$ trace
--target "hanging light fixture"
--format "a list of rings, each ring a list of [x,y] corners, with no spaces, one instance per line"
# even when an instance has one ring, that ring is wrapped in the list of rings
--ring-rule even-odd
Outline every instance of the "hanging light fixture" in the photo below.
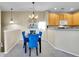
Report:
[[[10,24],[13,24],[14,23],[13,18],[13,13],[12,15],[13,8],[11,8],[11,17]]]
[[[29,15],[29,18],[33,20],[33,19],[37,19],[38,17],[38,15],[35,15],[35,7],[34,6],[35,2],[32,2],[33,8],[33,10],[32,15]]]

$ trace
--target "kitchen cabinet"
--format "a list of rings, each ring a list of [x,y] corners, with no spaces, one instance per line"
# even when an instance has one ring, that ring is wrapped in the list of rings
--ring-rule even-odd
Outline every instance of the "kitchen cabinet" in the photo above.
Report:
[[[72,14],[66,13],[64,13],[64,20],[67,20],[68,25],[73,25],[73,21]]]
[[[48,16],[48,25],[58,25],[59,23],[59,15],[54,13],[49,13]]]
[[[72,14],[66,13],[55,13],[57,14],[53,13],[49,13],[48,16],[48,24],[51,25],[59,25],[60,20],[67,20],[68,24],[69,25],[73,25],[73,19]]]
[[[73,25],[79,25],[79,12],[77,12],[73,14]]]

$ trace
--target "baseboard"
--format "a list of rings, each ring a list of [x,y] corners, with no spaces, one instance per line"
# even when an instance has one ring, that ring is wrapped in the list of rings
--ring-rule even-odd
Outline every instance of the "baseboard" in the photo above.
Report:
[[[13,46],[3,53],[5,54],[9,53],[9,51],[13,50],[11,49],[15,47],[18,42],[17,41],[14,45],[13,43]]]
[[[68,51],[66,51],[62,49],[58,48],[50,42],[47,40],[46,40],[52,47],[56,49],[64,52],[75,56],[79,57],[79,55],[74,53],[72,53]]]
[[[79,55],[74,53],[72,53],[68,51],[55,47],[54,48],[56,49],[64,52],[75,56],[78,57],[79,57]]]

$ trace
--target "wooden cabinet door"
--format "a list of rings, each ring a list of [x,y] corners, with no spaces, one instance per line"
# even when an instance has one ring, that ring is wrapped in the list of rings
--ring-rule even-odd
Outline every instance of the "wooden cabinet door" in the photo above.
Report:
[[[50,25],[54,25],[55,23],[53,18],[53,14],[51,13],[49,13],[48,16],[48,24]]]
[[[79,25],[79,12],[75,13],[73,15],[73,25]]]
[[[60,20],[64,20],[64,14],[63,13],[59,13],[59,18]]]
[[[56,14],[55,17],[54,21],[55,19],[55,25],[59,25],[60,19],[59,18],[59,14]]]
[[[59,15],[54,13],[50,13],[49,15],[48,13],[48,24],[51,25],[58,25],[59,23]]]
[[[69,25],[73,25],[73,23],[72,14],[66,13],[64,13],[64,20],[67,20],[68,24]]]

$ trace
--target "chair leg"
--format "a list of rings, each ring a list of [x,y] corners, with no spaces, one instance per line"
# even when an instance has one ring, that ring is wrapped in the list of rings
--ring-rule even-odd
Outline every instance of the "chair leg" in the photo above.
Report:
[[[31,48],[29,48],[29,56],[31,56]]]
[[[36,54],[38,57],[38,48],[36,48]]]
[[[25,53],[27,53],[27,43],[24,43]]]
[[[26,54],[27,52],[27,41],[26,43]]]
[[[41,54],[41,38],[39,41],[39,50]]]
[[[23,45],[23,48],[25,48],[25,42]]]

